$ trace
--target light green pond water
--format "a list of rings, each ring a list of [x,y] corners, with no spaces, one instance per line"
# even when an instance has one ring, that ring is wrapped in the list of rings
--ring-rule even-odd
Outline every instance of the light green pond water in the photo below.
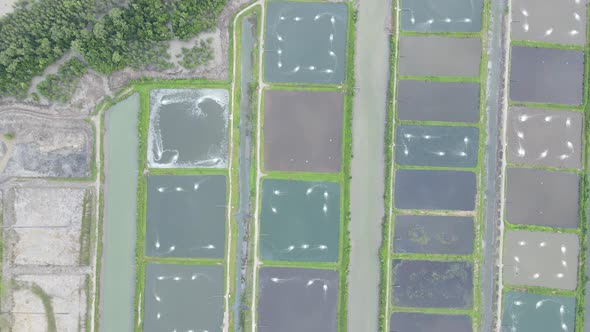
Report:
[[[139,110],[139,96],[136,94],[110,108],[106,115],[105,124],[104,154],[105,164],[103,246],[99,331],[133,331],[133,313],[135,270],[134,256],[136,233],[136,210],[138,157],[138,139],[137,126]]]

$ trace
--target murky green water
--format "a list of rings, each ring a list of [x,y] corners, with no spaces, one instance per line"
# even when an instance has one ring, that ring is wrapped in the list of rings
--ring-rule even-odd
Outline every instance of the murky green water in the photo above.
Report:
[[[345,78],[345,63],[348,9],[346,4],[272,1],[267,4],[265,46],[265,63],[264,70],[265,80],[271,82],[328,83],[334,84],[343,82]]]
[[[101,294],[99,330],[105,332],[133,330],[133,311],[135,271],[134,257],[136,233],[136,209],[138,158],[138,144],[137,131],[139,108],[139,96],[136,94],[110,108],[106,115],[105,122],[104,156],[105,162],[103,249],[101,284]]]
[[[150,91],[150,128],[148,136],[148,163],[150,167],[163,168],[225,168],[227,163],[228,145],[228,134],[229,91],[224,89],[161,89]]]
[[[338,183],[324,182],[315,182],[268,179],[263,181],[262,198],[262,210],[260,220],[261,227],[260,254],[263,259],[294,261],[329,261],[336,262],[338,258],[339,227],[340,219],[340,189]]]
[[[509,291],[504,294],[504,298],[502,320],[502,332],[509,332],[513,331],[526,332],[555,331],[574,331],[575,319],[575,298],[571,297],[562,297],[541,295],[516,291]]]
[[[143,325],[143,332],[182,331],[188,331],[199,332],[204,331],[217,332],[222,330],[223,318],[223,279],[224,271],[222,266],[210,266],[162,264],[148,264],[146,268],[145,283],[145,311]]]

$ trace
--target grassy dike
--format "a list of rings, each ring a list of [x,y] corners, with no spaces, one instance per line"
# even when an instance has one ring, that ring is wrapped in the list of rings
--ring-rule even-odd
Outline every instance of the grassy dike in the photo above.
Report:
[[[386,161],[386,184],[385,197],[387,215],[383,217],[382,231],[383,237],[380,252],[381,271],[380,294],[380,310],[379,323],[381,332],[389,331],[389,317],[393,311],[414,312],[467,314],[471,316],[474,330],[479,330],[480,326],[481,288],[480,282],[481,246],[483,227],[485,227],[484,191],[485,163],[485,143],[487,139],[487,116],[486,112],[487,98],[486,94],[487,78],[487,38],[490,21],[490,1],[485,0],[482,15],[482,27],[480,33],[432,33],[402,32],[399,26],[401,36],[413,36],[434,35],[463,38],[470,37],[477,37],[481,39],[482,45],[482,52],[479,77],[441,77],[427,76],[423,77],[411,76],[391,75],[388,102],[385,149]],[[390,290],[391,271],[388,271],[392,258],[445,261],[471,261],[473,265],[473,307],[469,310],[441,308],[425,308],[395,307],[390,303],[386,303]],[[478,127],[479,131],[479,145],[478,164],[474,168],[407,166],[396,165],[394,159],[394,123],[401,124],[434,125]],[[426,121],[400,121],[397,117],[395,100],[397,95],[396,86],[397,80],[423,80],[439,82],[476,82],[480,84],[480,121],[475,124]],[[478,189],[476,199],[476,207],[474,212],[448,211],[398,210],[393,207],[394,194],[393,190],[395,181],[394,176],[394,169],[455,170],[471,171],[476,173]],[[394,235],[395,214],[409,214],[422,215],[472,215],[474,219],[475,234],[473,254],[469,255],[414,254],[405,254],[393,253],[393,247],[388,246]],[[398,64],[397,55],[398,51],[397,36],[393,35],[390,42],[391,55],[390,60],[390,69],[392,73],[396,71]],[[393,1],[394,19],[397,2]],[[395,28],[399,23],[394,21]]]
[[[395,108],[394,101],[397,97],[396,82],[396,76],[392,74],[396,72],[398,47],[397,42],[397,36],[392,34],[390,40],[390,56],[389,63],[390,69],[388,93],[387,94],[387,105],[384,148],[385,162],[385,192],[384,190],[385,214],[383,217],[381,226],[382,230],[382,237],[381,246],[379,252],[380,265],[379,304],[379,332],[385,332],[389,331],[388,320],[390,315],[387,303],[387,297],[389,290],[389,285],[390,273],[388,273],[388,269],[390,262],[390,253],[392,250],[389,245],[389,240],[392,236],[392,227],[394,215],[390,209],[393,205],[393,194],[392,189],[394,184],[393,169],[393,132],[395,117]],[[397,17],[395,13],[399,0],[393,0],[392,5],[393,10],[392,21],[392,27],[398,26]]]

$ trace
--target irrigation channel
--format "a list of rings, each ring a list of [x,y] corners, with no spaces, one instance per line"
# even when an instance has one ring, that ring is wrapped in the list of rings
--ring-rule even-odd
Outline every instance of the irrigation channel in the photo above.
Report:
[[[102,275],[100,284],[101,294],[99,330],[107,332],[114,331],[133,331],[133,304],[135,285],[135,267],[136,209],[138,162],[138,118],[140,106],[138,93],[121,102],[111,108],[105,116],[104,158],[105,162],[104,207],[103,244]]]
[[[348,330],[352,332],[378,331],[379,303],[379,283],[380,273],[379,250],[382,237],[381,232],[381,223],[385,213],[383,196],[385,188],[384,152],[385,124],[387,105],[387,94],[389,74],[389,38],[388,31],[392,10],[390,0],[361,0],[359,4],[355,60],[357,90],[354,102],[353,127],[353,156],[351,164],[351,184],[350,188],[351,202],[350,240],[351,244],[349,279]]]
[[[504,102],[502,85],[504,77],[505,55],[503,30],[505,9],[507,5],[506,0],[491,1],[488,55],[487,106],[486,104],[488,141],[486,145],[485,158],[485,166],[486,172],[484,181],[485,205],[485,221],[482,233],[482,257],[480,285],[481,289],[481,323],[482,331],[492,331],[494,326],[494,308],[496,299],[494,296],[498,272],[496,259],[498,259],[496,242],[498,237],[497,230],[502,224],[500,209],[501,200],[500,196],[502,179],[501,175],[502,167],[499,151],[504,144],[499,142],[501,136],[501,111]]]
[[[241,47],[240,62],[241,66],[240,85],[240,135],[239,158],[239,208],[235,220],[238,221],[238,232],[237,237],[239,246],[236,251],[237,255],[235,260],[236,264],[236,292],[234,296],[237,299],[234,305],[234,317],[240,317],[241,301],[241,296],[246,287],[245,280],[248,244],[245,231],[250,219],[250,176],[251,154],[251,96],[251,84],[253,80],[253,74],[252,70],[253,64],[253,52],[256,41],[255,30],[256,22],[254,13],[242,19]],[[235,331],[241,331],[240,320],[236,319],[236,326]]]

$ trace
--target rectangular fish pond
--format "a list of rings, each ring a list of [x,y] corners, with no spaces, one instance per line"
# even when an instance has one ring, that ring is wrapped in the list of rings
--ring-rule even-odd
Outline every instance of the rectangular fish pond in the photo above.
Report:
[[[406,260],[394,259],[392,269],[392,301],[395,306],[434,308],[452,308],[471,309],[473,301],[473,268],[471,262],[461,261],[439,261],[417,260]]]
[[[579,247],[579,242],[577,234],[543,232],[516,230],[510,230],[505,235],[503,257],[503,280],[505,284],[514,285],[535,286],[571,290],[575,290],[577,283],[577,274]]]
[[[399,75],[406,76],[444,76],[467,77],[475,77],[479,76],[482,47],[480,38],[456,38],[441,36],[401,36],[399,42]]]
[[[264,168],[268,170],[287,171],[330,172],[339,172],[341,168],[341,162],[343,127],[343,113],[344,97],[341,91],[315,91],[269,90],[264,92]]]
[[[147,155],[148,166],[154,168],[227,168],[228,145],[229,91],[222,89],[161,89],[150,91],[150,118]]]
[[[586,42],[587,6],[587,0],[561,1],[563,0],[513,0],[511,32],[513,40],[522,40],[569,45],[584,45]]]
[[[440,121],[455,122],[478,123],[480,116],[480,87],[478,83],[468,82],[442,82],[418,80],[398,80],[397,95],[398,100],[397,109],[397,115],[400,120],[427,121]]]
[[[506,220],[512,224],[518,224],[570,228],[576,228],[579,220],[579,186],[580,178],[578,174],[573,173],[548,171],[539,169],[517,168],[508,168],[506,172]]]
[[[508,147],[507,152],[509,161],[518,164],[532,164],[551,167],[580,168],[582,164],[582,131],[583,113],[563,110],[537,109],[522,107],[511,107],[508,113]]]
[[[143,328],[143,332],[180,331],[221,331],[223,323],[224,275],[223,266],[202,266],[159,264],[148,264],[146,267],[145,278]]]
[[[568,297],[550,296],[517,291],[509,291],[504,293],[503,299],[502,322],[502,332],[531,332],[550,331],[563,332],[574,331],[575,325],[575,309],[576,302],[574,297]]]
[[[331,270],[300,268],[264,267],[260,269],[258,303],[258,318],[257,331],[262,332],[299,332],[303,331],[310,332],[337,332],[338,294],[339,280],[337,271]]]
[[[483,0],[401,0],[401,28],[405,31],[428,32],[480,32],[482,23]]]
[[[475,200],[477,188],[475,173],[468,171],[424,170],[401,169],[395,171],[395,208],[402,209],[454,210],[471,211],[475,209]]]
[[[395,312],[391,315],[390,324],[390,332],[434,332],[472,332],[472,326],[471,317],[467,315],[435,314],[431,314],[415,312]]]
[[[146,255],[157,257],[223,258],[225,247],[226,221],[227,214],[226,189],[226,177],[222,175],[150,175],[147,179],[147,216],[146,239]]]
[[[340,221],[340,188],[338,183],[265,179],[262,186],[262,210],[260,220],[260,254],[263,259],[295,261],[322,261],[337,262],[339,257]]]
[[[514,45],[511,50],[510,77],[510,100],[518,102],[530,102],[573,105],[579,105],[583,104],[584,56],[584,51],[550,48],[533,47]]]
[[[473,167],[477,166],[478,158],[479,138],[479,130],[475,127],[439,126],[411,125],[401,124],[396,129],[396,154],[395,159],[397,164],[402,165],[428,166],[451,167]]]
[[[412,215],[397,215],[395,218],[394,229],[394,241],[393,239],[394,252],[403,253],[444,254],[469,255],[473,252],[474,234],[474,222],[472,217],[442,216]]]
[[[264,77],[267,82],[319,83],[336,84],[341,83],[345,80],[348,13],[348,6],[344,3],[327,3],[272,1],[267,4],[266,20],[264,64]]]

